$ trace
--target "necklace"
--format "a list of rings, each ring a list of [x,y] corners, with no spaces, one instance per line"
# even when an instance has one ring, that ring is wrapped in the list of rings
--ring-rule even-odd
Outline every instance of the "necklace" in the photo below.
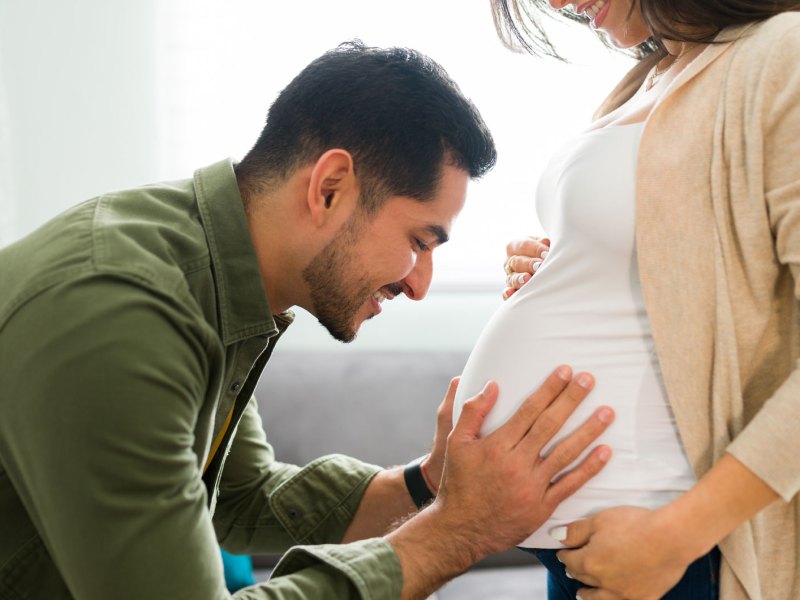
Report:
[[[666,55],[668,56],[672,56],[672,59],[663,70],[659,70],[659,65],[663,60],[663,59],[657,62],[649,76],[647,77],[645,91],[650,91],[654,86],[660,77],[665,73],[670,70],[671,67],[681,60],[681,59],[686,53],[685,44],[678,55]]]

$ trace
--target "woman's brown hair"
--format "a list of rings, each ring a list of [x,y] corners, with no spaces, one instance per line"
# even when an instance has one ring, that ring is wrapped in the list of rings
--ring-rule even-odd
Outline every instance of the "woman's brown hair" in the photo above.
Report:
[[[783,12],[800,10],[800,0],[634,0],[631,11],[640,10],[644,21],[654,35],[632,52],[639,58],[655,52],[664,52],[661,40],[709,43],[721,31],[727,27],[761,21]],[[542,17],[561,17],[588,24],[588,18],[568,10],[555,11],[546,0],[492,0],[492,13],[497,32],[504,44],[513,50],[521,50],[535,55],[561,58],[547,35]]]

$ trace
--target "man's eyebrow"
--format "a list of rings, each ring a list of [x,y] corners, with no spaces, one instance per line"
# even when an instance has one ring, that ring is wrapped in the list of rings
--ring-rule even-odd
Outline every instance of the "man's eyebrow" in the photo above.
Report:
[[[426,225],[425,230],[435,237],[438,245],[444,244],[449,241],[449,236],[445,229],[438,225]]]

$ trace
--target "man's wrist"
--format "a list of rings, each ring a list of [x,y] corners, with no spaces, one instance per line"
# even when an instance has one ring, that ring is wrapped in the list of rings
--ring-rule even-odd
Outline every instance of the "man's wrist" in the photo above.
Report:
[[[401,563],[404,578],[403,599],[427,597],[449,580],[465,571],[477,561],[487,556],[489,552],[468,535],[468,531],[441,506],[441,501],[437,500],[423,511],[419,512],[385,537],[393,547]]]
[[[435,488],[432,490],[423,469],[423,463],[428,458],[428,454],[410,462],[405,466],[403,471],[404,479],[408,492],[417,508],[422,508],[428,504],[435,498],[436,492]]]

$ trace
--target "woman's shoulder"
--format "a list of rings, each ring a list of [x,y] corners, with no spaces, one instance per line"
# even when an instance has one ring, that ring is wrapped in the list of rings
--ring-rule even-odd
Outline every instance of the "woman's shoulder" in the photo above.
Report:
[[[731,66],[740,75],[739,79],[748,86],[778,77],[779,80],[788,85],[788,73],[800,74],[800,12],[794,11],[781,13],[761,22],[735,29],[739,31],[725,30],[736,34],[732,44],[738,48]],[[724,31],[720,37],[724,36]]]
[[[722,30],[716,41],[736,41],[754,46],[762,46],[768,48],[778,45],[800,43],[800,11],[786,11],[760,22]]]

